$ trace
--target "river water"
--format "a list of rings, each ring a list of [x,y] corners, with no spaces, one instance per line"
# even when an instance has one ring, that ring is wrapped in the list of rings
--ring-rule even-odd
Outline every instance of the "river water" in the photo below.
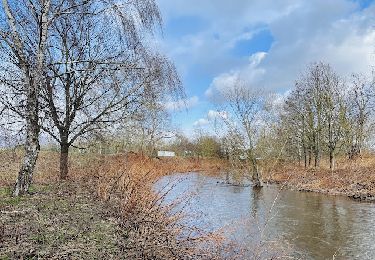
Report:
[[[166,190],[173,185],[166,198],[166,202],[189,196],[190,202],[185,210],[192,216],[192,224],[208,231],[221,230],[228,238],[245,247],[260,251],[260,247],[266,245],[272,248],[282,247],[287,248],[288,254],[300,259],[375,259],[375,204],[357,202],[344,197],[340,197],[286,190],[274,185],[267,186],[255,191],[251,186],[243,187],[225,184],[222,178],[212,177],[197,173],[179,174],[165,177],[156,184],[156,190]],[[260,252],[260,258],[267,258],[267,256],[262,257]]]

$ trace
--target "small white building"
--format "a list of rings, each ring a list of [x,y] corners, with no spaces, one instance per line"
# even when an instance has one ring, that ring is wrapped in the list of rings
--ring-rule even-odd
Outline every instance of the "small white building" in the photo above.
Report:
[[[167,151],[158,151],[157,154],[158,157],[175,157],[175,152]]]

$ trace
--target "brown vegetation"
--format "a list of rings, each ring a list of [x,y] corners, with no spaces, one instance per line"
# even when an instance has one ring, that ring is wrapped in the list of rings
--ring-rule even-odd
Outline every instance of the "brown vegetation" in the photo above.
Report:
[[[333,195],[343,195],[351,197],[355,199],[370,201],[375,200],[375,176],[374,172],[375,166],[375,158],[373,154],[365,154],[360,158],[349,160],[345,158],[339,158],[336,163],[336,167],[333,171],[329,167],[329,162],[322,161],[321,167],[317,168],[307,168],[299,166],[294,163],[279,163],[266,170],[263,177],[264,181],[272,183],[281,183],[292,189],[330,194]]]
[[[42,152],[38,162],[33,195],[22,198],[12,199],[6,192],[2,193],[0,226],[4,231],[0,241],[1,251],[6,253],[0,257],[29,257],[54,258],[68,257],[89,259],[102,257],[136,259],[222,259],[225,247],[230,246],[217,234],[209,234],[193,227],[184,226],[180,220],[186,216],[180,211],[171,214],[171,210],[175,209],[176,203],[168,204],[162,203],[167,191],[155,193],[152,188],[154,183],[162,176],[174,172],[183,172],[205,170],[212,172],[220,170],[223,164],[216,160],[203,160],[176,158],[166,159],[149,158],[135,154],[103,156],[74,154],[69,166],[71,172],[70,179],[57,185],[59,154],[51,152]],[[2,187],[10,187],[13,182],[21,153],[2,152],[0,158],[2,166],[0,183]],[[23,214],[26,210],[29,214]]]

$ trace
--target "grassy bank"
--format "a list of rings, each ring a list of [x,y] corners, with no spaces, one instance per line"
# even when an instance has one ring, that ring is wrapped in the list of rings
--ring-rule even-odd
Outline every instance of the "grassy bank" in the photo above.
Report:
[[[8,192],[3,189],[0,198],[1,213],[0,218],[0,259],[93,259],[97,258],[112,259],[124,254],[124,248],[126,244],[125,233],[120,227],[118,220],[110,214],[111,210],[107,205],[93,198],[92,194],[86,189],[72,183],[65,183],[56,185],[33,186],[33,195],[17,199],[9,197]]]
[[[328,163],[322,162],[322,165],[318,168],[300,166],[290,163],[277,163],[267,168],[263,173],[263,181],[271,183],[277,183],[282,184],[290,188],[295,190],[315,192],[333,195],[341,195],[350,197],[354,199],[365,201],[375,201],[375,156],[372,154],[367,154],[354,160],[348,160],[345,158],[337,159],[336,166],[333,170],[329,169]]]
[[[219,234],[205,233],[193,227],[184,226],[179,220],[185,217],[182,212],[170,213],[177,205],[162,203],[167,191],[155,193],[152,188],[155,182],[162,176],[175,172],[185,172],[203,170],[209,172],[221,171],[222,163],[216,160],[202,160],[175,158],[166,160],[145,157],[135,154],[106,156],[73,154],[70,159],[70,173],[69,180],[65,182],[58,182],[58,153],[42,152],[38,162],[32,194],[19,199],[10,197],[10,188],[15,179],[21,154],[6,152],[1,152],[0,187],[0,212],[0,259],[28,259],[32,258],[55,259],[97,259],[101,258],[108,259],[223,259],[227,245]]]

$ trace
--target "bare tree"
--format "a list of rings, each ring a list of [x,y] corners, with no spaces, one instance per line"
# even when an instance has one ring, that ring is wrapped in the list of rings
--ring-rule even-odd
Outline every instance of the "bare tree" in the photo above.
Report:
[[[371,128],[370,122],[374,105],[374,83],[368,79],[366,76],[358,74],[353,74],[351,77],[351,83],[348,90],[347,95],[346,101],[348,109],[348,121],[346,139],[347,144],[348,148],[348,155],[350,159],[356,156],[361,154],[366,138],[367,138]]]
[[[312,63],[296,83],[296,88],[291,94],[287,100],[285,108],[287,112],[287,121],[297,123],[294,128],[291,134],[299,137],[304,156],[305,166],[311,164],[312,154],[314,155],[314,166],[318,167],[324,148],[327,147],[330,156],[331,168],[333,163],[333,155],[337,145],[341,137],[341,125],[339,121],[340,113],[345,113],[340,91],[341,83],[340,79],[327,63]]]
[[[79,4],[71,8],[70,12],[61,16],[55,20],[52,26],[53,35],[50,39],[47,60],[47,81],[45,86],[42,90],[42,102],[45,114],[41,128],[59,143],[61,148],[60,165],[60,179],[66,179],[68,174],[68,159],[69,149],[78,139],[87,137],[94,132],[112,128],[124,121],[136,117],[136,113],[150,100],[159,101],[166,92],[177,95],[182,94],[182,88],[174,66],[163,56],[149,50],[144,44],[144,38],[150,37],[156,25],[161,23],[160,14],[154,0],[130,1],[125,2],[94,0],[74,1]]]
[[[3,0],[0,26],[1,68],[1,84],[3,84],[1,99],[3,107],[19,117],[15,122],[25,120],[25,156],[14,191],[14,196],[28,192],[39,150],[39,133],[41,129],[51,135],[61,145],[61,178],[66,178],[69,147],[79,138],[87,136],[94,131],[100,131],[125,118],[140,106],[145,95],[157,89],[168,90],[172,93],[182,93],[182,88],[174,67],[166,58],[147,49],[144,43],[161,23],[160,13],[154,0],[115,1],[109,0],[28,0],[13,2],[9,4],[7,0]]]
[[[18,115],[25,120],[25,155],[18,176],[13,193],[14,197],[27,193],[32,181],[35,164],[38,157],[39,149],[39,106],[38,99],[40,91],[44,83],[45,53],[49,28],[51,20],[51,0],[25,1],[12,1],[11,4],[6,0],[2,0],[2,21],[0,25],[1,69],[1,82],[5,87],[2,100],[5,107]]]
[[[348,153],[350,157],[359,154],[365,139],[371,116],[373,97],[373,87],[370,81],[361,76],[357,75],[352,76],[352,85],[346,84],[331,67],[331,65],[320,62],[309,66],[307,70],[296,83],[296,86],[287,99],[284,107],[283,124],[291,140],[298,140],[295,148],[302,147],[305,163],[305,167],[311,163],[312,153],[314,156],[314,166],[318,167],[321,156],[325,153],[328,155],[330,168],[334,169],[334,159],[337,154],[344,151]]]
[[[343,140],[343,125],[345,122],[347,114],[347,108],[344,101],[343,89],[345,89],[345,86],[342,81],[336,73],[328,66],[325,66],[325,73],[323,79],[323,87],[321,95],[322,96],[323,118],[323,127],[324,127],[322,140],[328,150],[330,170],[334,168],[334,159],[336,151],[338,147]]]
[[[157,147],[163,140],[171,138],[173,135],[170,131],[170,120],[169,115],[162,104],[156,102],[150,101],[152,102],[146,102],[141,110],[141,115],[138,121],[138,124],[141,130],[142,142],[143,149],[146,153],[150,155],[154,155]]]
[[[289,150],[289,154],[291,154],[296,157],[297,155],[299,162],[303,156],[304,166],[307,167],[308,163],[308,156],[309,146],[308,131],[307,127],[308,117],[306,103],[306,93],[304,87],[299,84],[299,82],[296,82],[294,90],[290,94],[285,101],[281,118],[282,129],[283,129],[287,136]]]
[[[261,120],[260,116],[263,109],[264,103],[263,96],[247,87],[243,82],[239,81],[225,95],[225,99],[228,105],[226,108],[227,111],[232,117],[223,118],[229,130],[233,134],[229,135],[237,140],[236,144],[242,147],[243,154],[250,163],[251,167],[253,184],[256,188],[261,186],[255,149],[256,148],[257,136],[261,127]],[[228,143],[233,144],[234,139]]]

